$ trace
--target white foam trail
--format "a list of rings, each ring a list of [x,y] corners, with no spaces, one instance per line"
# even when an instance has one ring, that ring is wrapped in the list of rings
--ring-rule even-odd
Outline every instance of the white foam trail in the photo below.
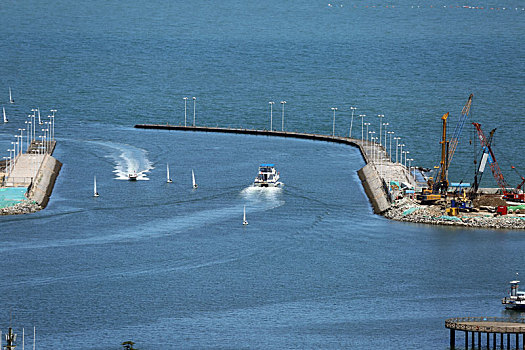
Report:
[[[115,179],[122,180],[128,180],[128,174],[136,172],[138,176],[136,180],[149,180],[146,173],[147,173],[154,168],[152,163],[148,159],[146,150],[129,145],[110,142],[93,142],[113,150],[105,156],[115,161]]]
[[[252,201],[259,201],[264,200],[277,201],[282,192],[282,187],[263,187],[249,186],[241,191],[241,196],[246,199]]]

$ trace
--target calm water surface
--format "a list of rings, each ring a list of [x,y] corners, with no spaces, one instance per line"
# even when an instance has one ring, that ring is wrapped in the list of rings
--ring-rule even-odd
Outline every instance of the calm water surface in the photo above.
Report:
[[[500,303],[515,272],[523,273],[525,240],[523,232],[448,228],[392,222],[373,214],[356,173],[364,164],[357,149],[327,143],[252,136],[135,130],[134,123],[184,123],[184,96],[196,96],[197,125],[269,128],[269,101],[275,101],[274,126],[281,124],[281,100],[286,100],[285,129],[330,134],[333,115],[329,107],[338,107],[336,133],[348,135],[351,116],[349,106],[356,106],[377,133],[380,113],[404,143],[417,164],[431,167],[438,159],[441,115],[450,110],[454,126],[470,93],[475,93],[471,119],[481,123],[486,132],[497,126],[495,146],[503,171],[513,185],[519,178],[507,170],[514,164],[522,174],[525,148],[519,141],[524,129],[525,54],[522,42],[525,10],[517,0],[495,4],[479,3],[483,10],[457,8],[454,2],[431,7],[424,2],[380,4],[346,1],[335,4],[268,1],[259,3],[141,1],[133,3],[94,1],[82,4],[60,1],[8,1],[0,7],[4,35],[0,62],[0,93],[12,87],[16,104],[5,104],[10,122],[0,126],[0,149],[7,149],[32,108],[57,109],[56,134],[59,142],[55,155],[64,164],[48,207],[37,214],[0,218],[0,329],[7,330],[11,312],[16,332],[36,326],[39,349],[118,349],[123,341],[132,339],[140,349],[223,348],[321,348],[448,349],[445,318],[466,315],[519,316],[503,311]],[[467,124],[451,170],[453,179],[471,182],[474,135]],[[257,190],[250,187],[260,162],[275,162],[285,187],[275,190]],[[142,173],[136,184],[122,180],[133,169]],[[97,176],[100,198],[92,198],[93,175]],[[173,184],[165,183],[166,162],[170,164]],[[191,169],[195,171],[199,189],[191,189]],[[360,119],[355,118],[353,135],[360,134]],[[187,117],[193,122],[193,104],[190,99]],[[250,225],[242,227],[243,205]],[[495,186],[488,173],[483,185]]]

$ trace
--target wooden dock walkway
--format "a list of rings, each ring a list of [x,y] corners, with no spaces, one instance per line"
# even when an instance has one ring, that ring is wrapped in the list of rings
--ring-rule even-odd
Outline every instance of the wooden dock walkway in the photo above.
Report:
[[[445,320],[445,327],[450,329],[450,349],[455,349],[455,330],[464,331],[465,349],[469,349],[469,333],[471,333],[471,349],[476,348],[476,337],[477,339],[477,348],[482,349],[482,334],[486,334],[486,341],[484,347],[491,349],[491,334],[492,336],[492,349],[498,349],[498,333],[500,338],[499,345],[500,349],[520,349],[520,333],[522,336],[522,349],[525,349],[525,319],[522,318],[516,319],[496,317],[463,317],[459,318],[453,318]],[[515,341],[512,343],[512,334],[515,334]],[[506,334],[506,348],[504,340]]]

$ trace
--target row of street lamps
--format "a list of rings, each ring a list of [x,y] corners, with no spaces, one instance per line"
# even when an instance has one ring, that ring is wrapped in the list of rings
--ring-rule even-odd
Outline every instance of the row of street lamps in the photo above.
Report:
[[[37,136],[40,140],[40,144],[37,148],[37,154],[43,154],[48,153],[51,141],[54,141],[55,137],[55,117],[56,109],[51,109],[52,115],[48,115],[49,121],[42,121],[40,117],[40,113],[39,109],[30,109],[34,113],[28,115],[29,120],[25,121],[26,128],[18,128],[19,134],[14,135],[17,141],[11,142],[13,148],[7,149],[9,156],[3,158],[5,161],[7,176],[9,177],[13,170],[17,157],[24,153],[24,131],[26,131],[26,154],[35,140],[35,147],[36,145],[37,135],[37,125],[45,125],[45,127],[39,130],[44,134]],[[36,164],[33,172],[33,168],[31,173],[36,174]],[[38,113],[38,121],[37,118],[37,111]]]
[[[410,169],[412,158],[407,158],[409,151],[403,151],[404,144],[400,143],[401,138],[393,136],[396,132],[387,130],[390,125],[388,122],[383,122],[385,115],[383,114],[378,114],[380,130],[378,136],[374,136],[377,132],[368,130],[372,123],[363,121],[367,114],[359,114],[361,121],[361,141],[369,143],[369,136],[371,141],[378,145],[378,147],[384,146],[385,152],[387,148],[387,141],[389,135],[389,150],[388,154],[392,162],[392,137],[396,142],[396,157],[395,162],[402,164],[406,167],[406,162],[409,161],[409,169]],[[351,116],[351,120],[348,137],[352,138],[354,114],[357,109],[355,106],[350,106]],[[332,130],[332,136],[335,137],[336,112],[339,108],[335,107],[330,107],[333,113]],[[281,131],[284,131],[284,125],[285,105],[287,101],[283,100],[279,102],[282,106]],[[274,101],[269,101],[270,111],[270,130],[273,130],[273,107],[275,103]],[[184,126],[187,127],[187,101],[190,97],[183,97],[184,103]],[[196,97],[192,97],[193,103],[193,125],[195,128],[196,122]],[[379,148],[377,152],[376,161],[379,156]],[[398,151],[399,149],[400,159],[398,156]],[[53,110],[53,117],[56,110]],[[366,126],[366,134],[364,131]],[[384,130],[384,138],[383,135],[383,128]],[[31,110],[34,112],[37,110]]]

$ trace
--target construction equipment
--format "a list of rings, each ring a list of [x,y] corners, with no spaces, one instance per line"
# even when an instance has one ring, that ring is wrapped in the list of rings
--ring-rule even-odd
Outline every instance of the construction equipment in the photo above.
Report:
[[[497,129],[492,129],[494,130],[491,130],[489,138],[487,140],[487,146],[482,148],[484,149],[483,150],[481,158],[479,164],[479,166],[476,171],[473,185],[472,186],[472,190],[470,195],[471,197],[475,197],[479,188],[479,185],[481,181],[487,162],[489,155],[488,147],[490,147],[492,142],[493,137],[496,130]]]
[[[472,123],[476,129],[478,134],[479,139],[484,151],[482,158],[482,162],[488,163],[492,171],[493,175],[495,179],[502,191],[504,200],[519,201],[525,201],[525,194],[518,192],[525,181],[525,179],[520,183],[516,189],[509,190],[509,186],[504,177],[502,173],[498,163],[492,150],[491,145],[492,138],[495,130],[491,131],[491,136],[489,141],[484,134],[479,123]],[[480,164],[480,168],[485,167],[485,164]],[[523,177],[519,176],[523,179]]]
[[[441,195],[445,195],[449,186],[448,175],[448,170],[456,150],[462,130],[469,114],[471,105],[472,104],[473,94],[470,95],[462,110],[460,119],[458,120],[452,136],[447,142],[447,121],[449,114],[448,112],[441,117],[442,121],[442,138],[440,142],[441,146],[441,157],[439,167],[436,167],[437,171],[435,172],[433,177],[429,178],[428,182],[429,188],[421,190],[423,191],[416,197],[423,202],[433,202],[440,199]]]
[[[440,141],[441,147],[441,156],[440,165],[437,169],[437,174],[434,178],[430,178],[428,182],[429,187],[427,190],[426,188],[422,190],[421,194],[418,194],[416,198],[423,202],[433,202],[440,199],[442,195],[439,193],[444,193],[448,187],[448,179],[447,175],[448,169],[448,159],[447,154],[448,142],[446,138],[447,119],[450,113],[446,112],[442,117],[442,140]],[[436,181],[433,181],[435,177]]]

